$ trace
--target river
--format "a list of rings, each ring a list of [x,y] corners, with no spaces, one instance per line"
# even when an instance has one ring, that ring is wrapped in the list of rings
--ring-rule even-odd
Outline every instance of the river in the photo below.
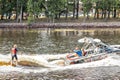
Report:
[[[16,44],[17,44],[18,48],[18,58],[24,60],[36,62],[32,65],[32,67],[28,65],[15,67],[9,66],[0,66],[1,75],[3,75],[5,76],[1,78],[1,76],[0,79],[6,79],[16,78],[11,75],[7,74],[11,72],[13,73],[11,74],[16,74],[13,72],[16,72],[19,76],[19,78],[17,79],[21,79],[21,77],[20,76],[23,76],[23,79],[26,79],[25,75],[24,77],[23,75],[26,74],[26,76],[33,75],[33,77],[29,78],[32,79],[36,77],[37,75],[36,80],[49,80],[48,78],[52,78],[50,80],[62,80],[66,79],[70,80],[77,80],[82,79],[91,80],[107,78],[112,80],[116,75],[117,77],[118,78],[120,78],[120,70],[116,70],[120,68],[120,66],[119,55],[113,55],[113,56],[103,60],[101,60],[97,62],[89,63],[74,65],[66,66],[54,65],[55,62],[53,61],[50,62],[50,60],[59,59],[63,58],[63,57],[77,46],[81,47],[82,45],[78,43],[78,39],[85,37],[88,37],[97,38],[101,40],[105,43],[109,45],[116,45],[120,44],[120,29],[85,29],[85,30],[70,28],[72,29],[58,28],[47,28],[29,29],[11,29],[3,28],[5,29],[0,29],[0,61],[4,61],[9,62],[11,57],[10,56],[10,51],[13,45]],[[94,70],[101,69],[97,72],[87,76],[81,77],[80,74],[83,75],[84,73],[88,74],[87,73],[85,69],[87,69],[88,73],[94,72],[96,71]],[[107,76],[106,68],[114,74],[116,74],[115,75],[109,74]],[[96,74],[101,75],[101,77],[97,76],[95,78],[91,78],[94,76],[92,75],[98,75]],[[37,66],[35,63],[42,65],[43,66]],[[99,71],[105,71],[105,73],[103,76],[102,72]],[[74,71],[74,70],[77,71],[77,70],[80,72],[76,73]],[[113,68],[115,68],[115,72],[114,73]],[[60,70],[57,72],[56,74],[56,70]],[[34,64],[38,67],[33,66]],[[38,76],[38,73],[42,73],[40,74]],[[21,75],[20,74],[21,72],[23,74]],[[72,72],[70,75],[70,71]],[[110,75],[113,77],[109,78],[111,76]],[[115,63],[113,62],[114,60],[115,62]],[[83,73],[81,72],[82,70],[83,72]],[[42,78],[40,76],[41,74]],[[92,67],[92,72],[91,70]],[[64,71],[66,72],[61,72]],[[50,74],[51,72],[51,76]]]
[[[72,48],[73,50],[75,46],[80,46],[82,45],[78,44],[77,40],[84,37],[89,37],[98,38],[102,40],[104,42],[110,44],[120,44],[120,30],[118,29],[97,29],[93,30],[87,29],[89,30],[70,29],[55,29],[41,28],[39,29],[7,29],[1,29],[0,32],[0,53],[5,54],[9,54],[10,52],[10,48],[14,45],[12,44],[17,44],[18,46],[19,51],[26,54],[61,54],[69,52]]]

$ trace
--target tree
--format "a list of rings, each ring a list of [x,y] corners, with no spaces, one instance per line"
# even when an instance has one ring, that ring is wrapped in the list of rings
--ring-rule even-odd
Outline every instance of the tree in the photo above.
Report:
[[[4,0],[0,0],[0,8],[1,20],[3,20],[3,18],[5,11],[5,1]]]
[[[23,14],[25,10],[26,12],[26,0],[17,0],[16,3],[16,18],[18,23],[19,21],[22,22],[23,18]]]
[[[54,19],[57,19],[59,14],[63,9],[64,11],[64,0],[49,0],[47,1],[46,2],[46,7],[47,5],[46,12],[46,16],[50,19],[50,23],[51,21],[54,22]]]
[[[12,14],[16,14],[17,23],[19,19],[21,23],[22,22],[23,16],[23,14],[24,12],[29,14],[28,21],[29,23],[36,19],[38,19],[38,15],[42,12],[44,12],[46,16],[48,21],[53,22],[54,22],[54,19],[59,19],[61,14],[63,13],[67,15],[66,16],[65,19],[69,18],[68,17],[69,12],[72,12],[73,14],[73,18],[74,18],[78,19],[79,7],[79,1],[81,1],[83,4],[83,9],[85,18],[89,18],[89,14],[92,9],[94,8],[95,10],[94,18],[99,18],[97,19],[101,18],[107,20],[105,19],[111,18],[111,14],[113,17],[113,18],[117,18],[119,17],[120,9],[120,0],[4,0],[0,0],[0,11],[1,19],[11,19]]]
[[[28,24],[30,24],[33,20],[33,15],[34,11],[33,4],[33,0],[28,0],[27,5],[27,10],[29,14],[28,19]]]
[[[92,0],[82,0],[83,4],[83,6],[84,16],[88,15],[87,16],[88,19],[89,17],[89,13],[92,8]]]

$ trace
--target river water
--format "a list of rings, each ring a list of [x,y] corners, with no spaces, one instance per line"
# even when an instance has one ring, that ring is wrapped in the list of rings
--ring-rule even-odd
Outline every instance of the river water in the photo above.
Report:
[[[108,58],[97,62],[81,64],[76,65],[64,66],[58,65],[54,65],[55,61],[52,60],[60,60],[58,61],[62,62],[62,60],[66,55],[68,53],[72,51],[70,50],[73,50],[75,46],[77,46],[81,47],[82,45],[78,43],[78,39],[85,37],[89,37],[101,39],[103,42],[109,45],[120,45],[120,29],[88,29],[84,30],[78,29],[62,29],[64,28],[58,29],[41,28],[39,29],[0,29],[0,61],[4,63],[7,62],[9,62],[11,57],[10,55],[10,51],[13,45],[13,44],[17,44],[18,48],[18,58],[25,61],[25,60],[28,61],[24,63],[34,62],[30,64],[32,64],[32,67],[25,64],[25,66],[11,67],[13,66],[6,65],[8,66],[4,65],[0,66],[0,72],[2,72],[2,74],[0,74],[1,75],[7,74],[7,73],[12,71],[14,75],[14,72],[31,73],[31,72],[37,75],[36,73],[45,73],[51,71],[62,70],[60,71],[69,70],[64,74],[68,74],[70,75],[69,71],[76,72],[72,71],[77,69],[84,70],[85,67],[89,72],[89,68],[94,67],[96,70],[99,66],[100,68],[100,70],[103,66],[107,67],[114,66],[118,66],[116,69],[116,71],[117,76],[120,76],[117,74],[118,72],[119,74],[120,70],[117,71],[118,68],[119,70],[120,64],[120,57],[119,55],[115,55],[111,56]],[[71,79],[68,77],[66,78],[65,76],[61,78],[58,78],[59,79],[63,80],[64,79]],[[40,65],[40,66],[35,67],[36,63]],[[113,71],[113,68],[110,68],[110,71]],[[99,72],[95,74],[102,73],[102,72],[99,71]],[[57,78],[56,76],[53,80],[56,80]],[[51,74],[49,72],[47,76]],[[70,80],[74,80],[74,78],[73,78]],[[53,71],[52,74],[55,74]],[[81,74],[83,73],[79,73],[77,74]],[[46,76],[45,74],[42,76]],[[88,76],[88,78],[90,77],[92,76]],[[62,74],[63,72],[59,73]],[[85,73],[85,72],[86,71],[82,72]],[[39,76],[40,75],[36,76],[39,77]],[[0,79],[2,79],[1,76]],[[51,59],[52,61],[50,62]],[[84,79],[86,78],[81,78]]]
[[[41,29],[41,28],[36,30],[34,29],[29,29],[31,30],[25,29],[1,29],[0,32],[0,53],[5,54],[9,54],[10,52],[10,48],[11,48],[13,44],[17,44],[18,46],[19,51],[26,54],[61,54],[69,52],[72,49],[76,46],[80,46],[82,45],[78,44],[77,40],[84,37],[89,37],[98,38],[102,40],[104,42],[110,44],[120,44],[120,30],[118,29],[102,29],[88,30],[70,29]]]

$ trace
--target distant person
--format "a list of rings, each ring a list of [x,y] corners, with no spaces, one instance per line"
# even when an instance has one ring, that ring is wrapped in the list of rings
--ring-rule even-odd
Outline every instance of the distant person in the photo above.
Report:
[[[18,63],[17,50],[18,52],[17,47],[17,46],[18,45],[14,44],[12,49],[11,50],[12,60],[11,61],[11,65],[13,65],[14,61],[14,57],[15,59],[15,65],[19,64]]]
[[[94,51],[95,54],[97,54],[101,53],[101,50],[100,45],[97,45]]]

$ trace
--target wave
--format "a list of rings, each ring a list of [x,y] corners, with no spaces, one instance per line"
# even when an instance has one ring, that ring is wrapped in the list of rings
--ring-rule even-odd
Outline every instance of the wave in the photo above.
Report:
[[[64,63],[64,59],[66,55],[66,54],[50,55],[49,54],[45,55],[23,55],[25,54],[21,55],[18,55],[18,60],[19,58],[18,64],[21,66],[14,68],[13,69],[11,65],[10,67],[11,56],[9,55],[4,55],[0,54],[0,71],[3,71],[3,69],[7,71],[15,70],[16,71],[25,71],[23,72],[27,71],[38,72],[44,71],[57,70],[71,69],[84,68],[93,67],[108,66],[120,66],[120,55],[114,54],[112,54],[108,57],[104,59],[97,61],[85,63],[79,64],[69,65],[65,66]],[[31,67],[33,68],[30,68]],[[39,68],[41,69],[38,69]]]
[[[23,66],[36,67],[45,67],[43,68],[48,67],[53,67],[56,66],[52,64],[54,63],[55,64],[59,64],[59,62],[61,62],[60,58],[64,56],[62,55],[26,55],[22,54],[24,55],[18,55],[18,64]],[[0,66],[2,66],[6,65],[6,66],[10,65],[11,60],[11,56],[9,55],[4,55],[0,54]]]
[[[110,66],[120,66],[120,56],[116,54],[112,54],[110,55],[106,58],[101,60],[91,62],[79,64],[72,65],[64,67],[63,69],[72,69],[83,68],[96,67]]]

